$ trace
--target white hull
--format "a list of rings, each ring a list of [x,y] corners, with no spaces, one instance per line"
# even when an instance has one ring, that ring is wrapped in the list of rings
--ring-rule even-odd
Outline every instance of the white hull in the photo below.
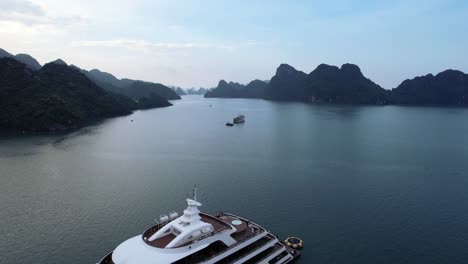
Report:
[[[220,213],[214,216],[200,213],[197,208],[202,205],[195,200],[187,199],[188,205],[182,216],[175,218],[178,213],[171,213],[171,220],[151,226],[142,234],[129,239],[119,245],[116,249],[101,260],[98,264],[152,264],[173,263],[177,264],[188,263],[204,263],[208,264],[215,263],[258,263],[273,264],[288,263],[300,256],[300,252],[292,249],[280,242],[275,236],[259,225],[251,221],[233,214],[225,213]],[[168,217],[163,215],[162,220]]]

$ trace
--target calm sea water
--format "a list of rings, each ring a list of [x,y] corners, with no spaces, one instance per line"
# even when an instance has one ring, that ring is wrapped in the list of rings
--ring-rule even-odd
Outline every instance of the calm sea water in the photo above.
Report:
[[[221,210],[230,211],[252,219],[281,237],[295,235],[304,239],[305,247],[300,263],[468,263],[468,110],[453,108],[318,106],[295,103],[276,103],[259,100],[225,99],[204,99],[198,96],[186,96],[172,107],[138,112],[66,135],[44,136],[1,136],[0,141],[0,263],[94,263],[124,240],[145,230],[161,214],[176,209],[179,213],[185,208],[185,199],[194,184],[199,184],[199,199],[203,204],[202,210],[211,213]],[[240,112],[246,115],[246,124],[231,127],[223,125]]]

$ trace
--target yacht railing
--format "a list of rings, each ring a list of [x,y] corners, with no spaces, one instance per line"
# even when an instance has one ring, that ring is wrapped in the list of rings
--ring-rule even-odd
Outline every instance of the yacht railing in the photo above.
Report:
[[[166,221],[157,223],[156,224],[151,226],[146,229],[142,236],[142,239],[146,242],[148,238],[155,233],[164,226],[170,222],[171,221]],[[152,235],[149,235],[150,234]]]
[[[264,232],[267,232],[263,229],[260,229],[255,226],[251,226],[248,221],[244,220],[245,221],[246,221],[249,227],[253,228],[254,231],[250,234],[246,236],[240,241],[239,241],[227,248],[218,252],[218,254],[212,256],[207,259],[207,261],[212,259],[226,252],[227,251],[232,249],[232,248],[237,246],[258,235]],[[221,216],[225,215],[224,214],[224,212],[222,215],[218,215]],[[219,213],[215,214],[216,215]]]

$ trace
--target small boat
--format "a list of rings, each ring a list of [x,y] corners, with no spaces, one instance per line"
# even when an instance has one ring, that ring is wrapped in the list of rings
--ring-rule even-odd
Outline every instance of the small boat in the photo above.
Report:
[[[229,126],[233,126],[235,124],[228,122],[224,125]]]
[[[245,116],[243,115],[239,115],[233,119],[233,123],[244,123],[245,121]]]

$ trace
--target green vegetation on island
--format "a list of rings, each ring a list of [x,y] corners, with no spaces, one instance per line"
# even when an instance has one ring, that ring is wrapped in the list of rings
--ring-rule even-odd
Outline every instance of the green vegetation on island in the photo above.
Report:
[[[159,90],[155,88],[151,93],[140,93],[138,99],[131,98],[123,94],[107,91],[98,84],[91,80],[76,67],[69,66],[61,60],[54,61],[36,69],[22,62],[15,56],[1,56],[6,54],[1,49],[0,56],[0,128],[24,131],[58,131],[76,128],[106,118],[130,114],[133,110],[170,106],[170,102],[158,94]],[[31,56],[19,56],[26,59]]]
[[[136,100],[142,97],[148,97],[153,94],[155,94],[164,98],[167,100],[177,100],[181,98],[175,91],[168,87],[159,83],[155,83],[136,80],[126,79],[119,79],[112,75],[112,74],[95,69],[88,71],[80,69],[82,73],[101,87],[108,91],[124,95]],[[77,68],[79,67],[73,66]]]
[[[364,76],[358,66],[351,64],[345,64],[339,67],[322,64],[309,74],[297,70],[286,64],[281,64],[277,69],[276,73],[269,82],[262,85],[252,86],[250,84],[246,86],[232,82],[220,81],[217,87],[206,93],[204,97],[233,98],[260,98],[275,101],[294,101],[314,103],[343,104],[386,105],[390,104],[403,105],[433,105],[456,106],[468,106],[468,75],[460,71],[448,70],[434,76],[430,74],[405,81],[393,90],[386,90]]]
[[[263,98],[265,93],[265,89],[267,86],[267,82],[262,81],[258,80],[255,80],[244,86],[244,85],[238,83],[232,82],[227,83],[225,80],[220,80],[216,88],[205,93],[205,98]]]

